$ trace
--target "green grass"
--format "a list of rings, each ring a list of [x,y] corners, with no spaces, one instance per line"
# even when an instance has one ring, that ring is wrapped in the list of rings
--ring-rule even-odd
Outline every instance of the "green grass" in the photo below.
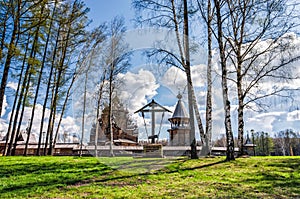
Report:
[[[167,158],[163,159],[149,159],[121,157],[107,158],[50,157],[0,157],[0,198],[123,198],[300,198],[300,157],[261,157],[241,158],[231,162],[224,162],[225,157],[209,158],[203,158],[196,160]]]

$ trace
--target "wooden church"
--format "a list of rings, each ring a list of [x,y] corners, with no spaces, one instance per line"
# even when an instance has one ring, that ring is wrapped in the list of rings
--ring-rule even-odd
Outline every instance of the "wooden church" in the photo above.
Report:
[[[128,111],[119,100],[116,96],[112,103],[113,111],[112,109],[113,121],[113,127],[112,125],[113,133],[113,139],[114,145],[121,146],[134,146],[138,145],[138,127],[134,123],[129,116],[129,112]],[[103,110],[101,116],[99,119],[98,133],[97,130],[96,124],[94,124],[91,130],[90,135],[90,140],[89,145],[95,145],[95,138],[97,139],[97,145],[106,145],[110,141],[109,124],[108,125],[109,117],[109,108],[107,105]],[[95,136],[96,132],[99,135]]]

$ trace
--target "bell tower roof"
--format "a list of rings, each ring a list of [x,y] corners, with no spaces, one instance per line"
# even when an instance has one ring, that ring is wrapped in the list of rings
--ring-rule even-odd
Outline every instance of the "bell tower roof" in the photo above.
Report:
[[[172,118],[189,118],[189,116],[185,107],[184,104],[181,99],[182,99],[182,95],[180,93],[177,95],[178,101],[179,102],[177,102],[175,110],[173,114]]]

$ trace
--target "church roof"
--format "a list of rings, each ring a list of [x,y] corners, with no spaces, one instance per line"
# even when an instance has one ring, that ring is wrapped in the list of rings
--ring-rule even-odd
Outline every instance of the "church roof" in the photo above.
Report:
[[[178,100],[178,101],[174,112],[172,118],[189,118],[189,116],[185,107],[184,104],[181,99],[183,97],[180,94],[177,96]]]

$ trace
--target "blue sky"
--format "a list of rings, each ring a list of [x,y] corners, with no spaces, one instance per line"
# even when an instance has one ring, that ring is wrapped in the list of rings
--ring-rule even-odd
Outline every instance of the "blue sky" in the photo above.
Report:
[[[126,24],[128,28],[133,27],[131,21],[132,20],[134,16],[134,12],[132,8],[131,7],[131,0],[85,0],[86,5],[90,8],[90,12],[89,15],[92,20],[93,18],[93,22],[91,25],[92,27],[97,26],[104,22],[110,21],[114,17],[119,15],[120,16],[124,16],[125,20],[126,20]]]

